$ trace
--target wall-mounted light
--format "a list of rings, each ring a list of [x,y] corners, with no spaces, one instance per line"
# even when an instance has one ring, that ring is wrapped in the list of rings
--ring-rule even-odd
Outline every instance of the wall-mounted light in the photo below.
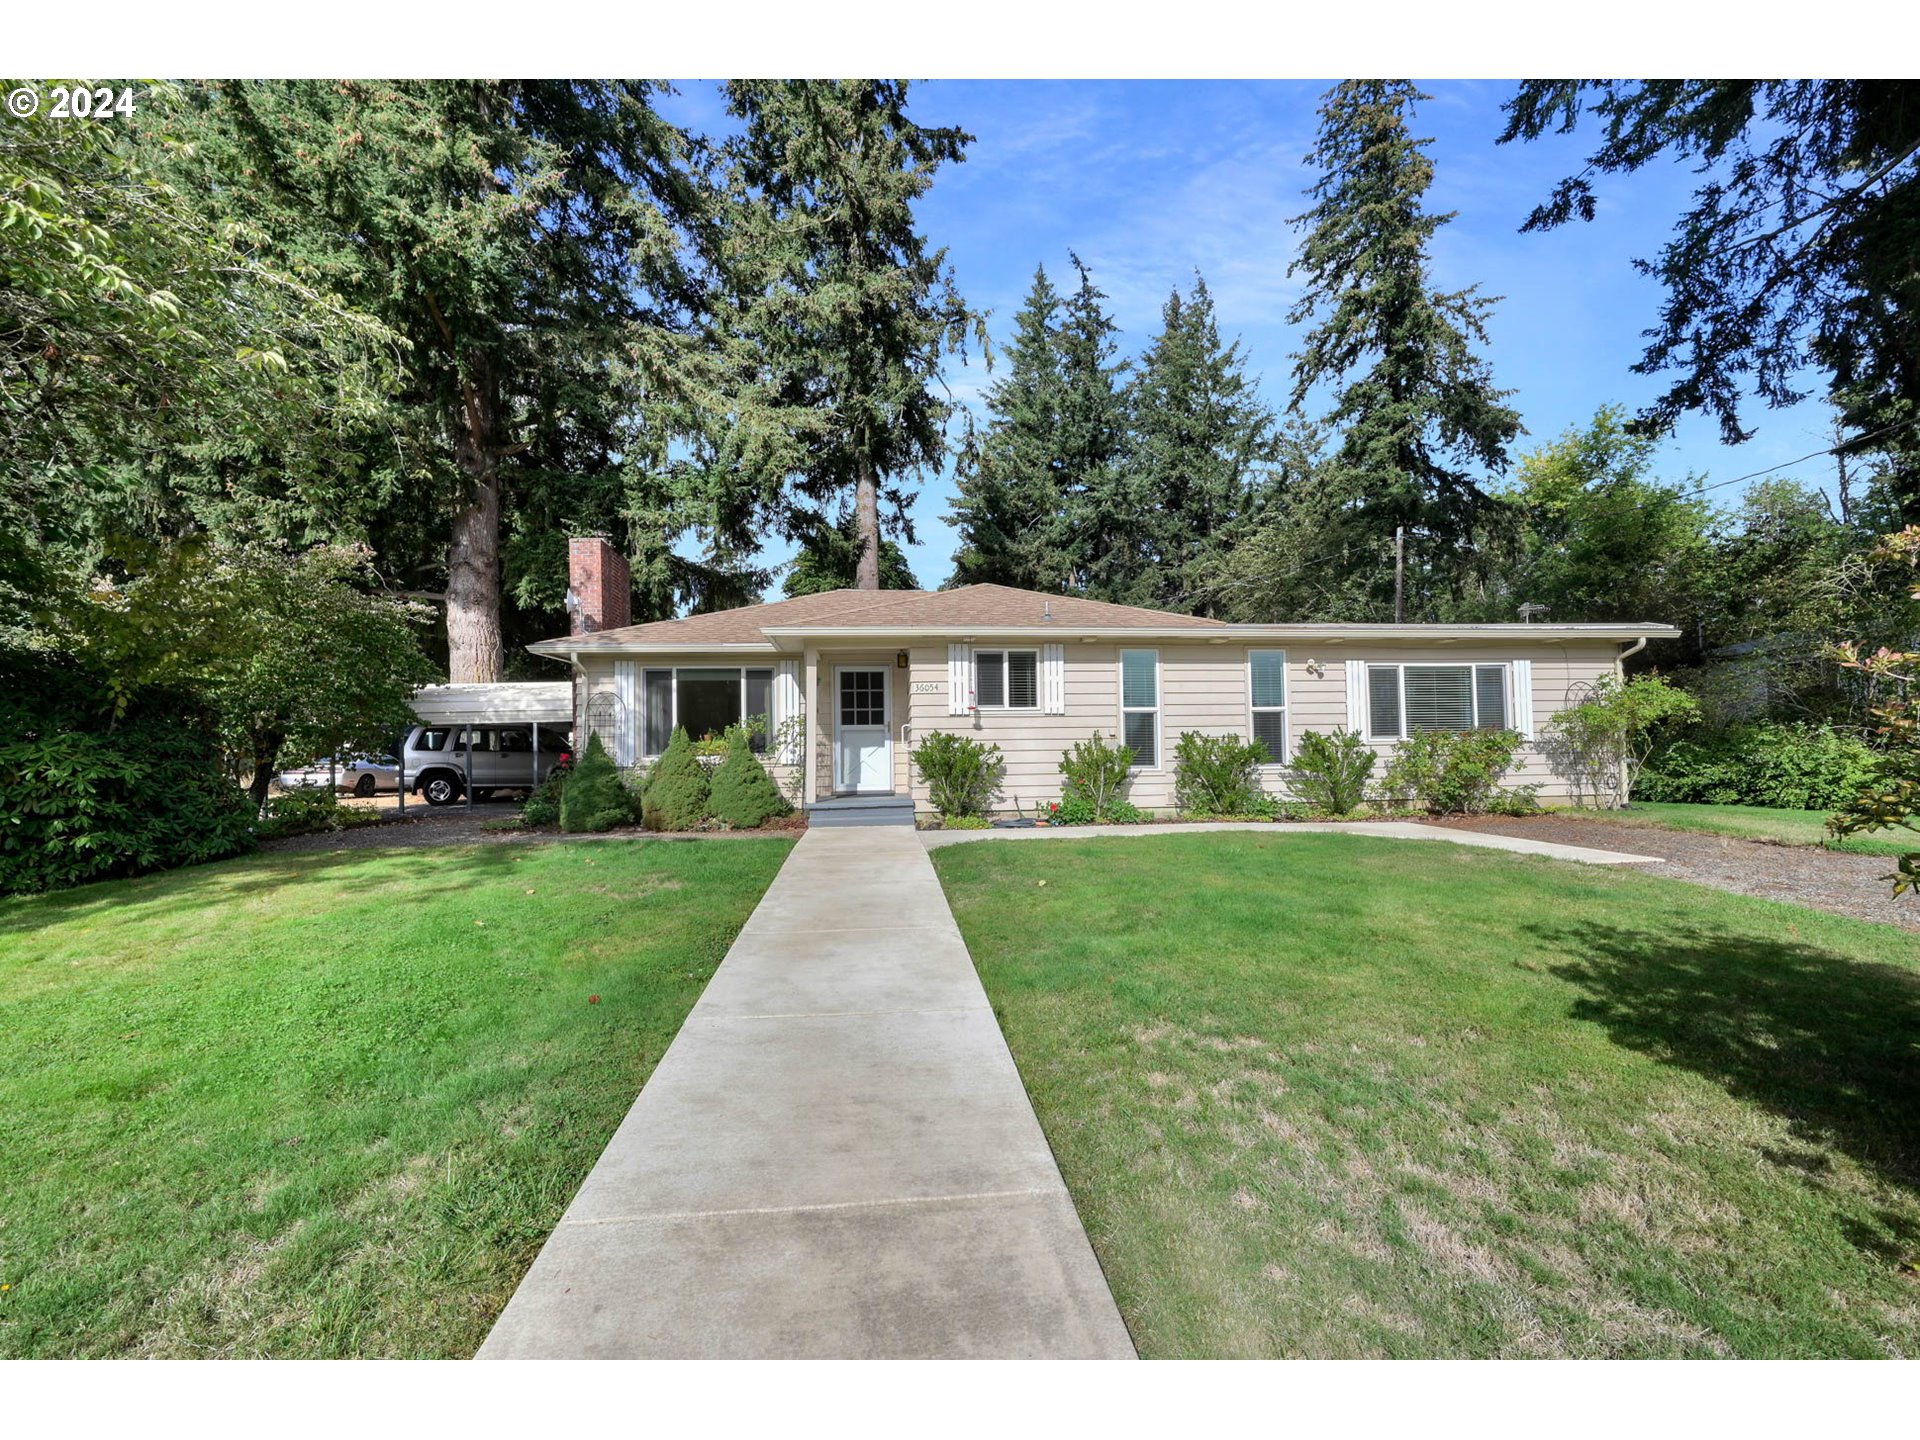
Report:
[[[896,668],[904,670],[909,668],[909,651],[902,649],[897,652],[896,657]]]
[[[1305,664],[1306,671],[1316,679],[1324,678],[1324,665],[1316,659],[1310,657]]]

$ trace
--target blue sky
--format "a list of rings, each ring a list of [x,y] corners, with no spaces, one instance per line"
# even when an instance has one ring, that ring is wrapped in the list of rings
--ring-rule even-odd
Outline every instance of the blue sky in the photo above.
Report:
[[[1160,304],[1198,268],[1213,292],[1222,332],[1239,338],[1275,409],[1284,406],[1297,330],[1285,321],[1300,286],[1286,274],[1297,240],[1287,220],[1304,209],[1313,174],[1304,164],[1325,82],[931,81],[914,86],[910,112],[924,125],[959,125],[976,137],[964,164],[943,169],[919,210],[924,234],[947,249],[963,296],[986,311],[995,345],[1002,343],[1039,262],[1064,286],[1076,250],[1107,294],[1129,353],[1138,353],[1157,328]],[[1509,82],[1431,81],[1417,119],[1436,168],[1430,208],[1459,212],[1433,245],[1434,280],[1448,290],[1475,284],[1501,300],[1491,315],[1487,351],[1497,383],[1511,389],[1528,431],[1517,449],[1544,443],[1609,401],[1638,406],[1662,389],[1659,380],[1631,374],[1663,292],[1630,264],[1657,251],[1696,181],[1685,166],[1659,164],[1634,176],[1602,178],[1597,220],[1538,236],[1517,233],[1526,214],[1558,178],[1580,169],[1592,133],[1496,147]],[[1743,418],[1757,436],[1740,447],[1724,447],[1711,420],[1688,418],[1663,453],[1666,475],[1728,479],[1806,454],[1826,444],[1826,409],[1816,400],[1771,412],[1756,403]],[[938,585],[949,576],[956,533],[942,520],[952,493],[951,474],[926,479],[913,510],[918,538],[909,555],[922,585]],[[727,129],[723,105],[710,82],[684,82],[670,113],[706,134]],[[971,405],[990,379],[976,361],[948,367],[954,397]],[[1831,489],[1830,461],[1814,460],[1781,473]],[[1725,504],[1743,487],[1729,487],[1713,497]]]

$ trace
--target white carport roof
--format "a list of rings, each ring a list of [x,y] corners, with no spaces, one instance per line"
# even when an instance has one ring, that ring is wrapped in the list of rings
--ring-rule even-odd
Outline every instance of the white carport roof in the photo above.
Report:
[[[413,698],[412,708],[424,724],[529,722],[571,724],[573,720],[573,685],[567,681],[547,682],[505,682],[485,684],[447,684],[422,687]]]

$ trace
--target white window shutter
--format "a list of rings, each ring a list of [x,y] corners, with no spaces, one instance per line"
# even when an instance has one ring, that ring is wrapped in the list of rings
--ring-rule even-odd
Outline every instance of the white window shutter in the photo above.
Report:
[[[1532,681],[1532,665],[1530,660],[1521,659],[1511,662],[1510,706],[1513,713],[1513,727],[1528,741],[1534,740],[1536,736]]]
[[[1369,724],[1367,716],[1367,696],[1365,662],[1356,660],[1345,661],[1346,679],[1347,729],[1363,735],[1369,734]]]
[[[949,715],[965,715],[970,713],[972,702],[972,682],[970,650],[966,645],[949,645]]]
[[[777,662],[774,687],[772,724],[776,735],[780,733],[781,727],[802,714],[798,662],[790,659]],[[798,763],[802,740],[797,734],[788,737],[775,757],[777,762],[787,764]]]
[[[1062,715],[1066,713],[1064,688],[1064,644],[1044,645],[1042,654],[1044,713]]]
[[[636,763],[637,733],[640,720],[639,662],[630,660],[615,660],[614,665],[615,694],[618,702],[615,736],[615,763],[622,768],[631,767]]]

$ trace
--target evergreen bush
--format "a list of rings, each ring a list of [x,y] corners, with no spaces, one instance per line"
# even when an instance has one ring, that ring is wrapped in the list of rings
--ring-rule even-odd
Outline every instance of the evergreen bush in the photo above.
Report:
[[[1212,735],[1189,730],[1181,734],[1175,748],[1175,801],[1182,814],[1212,817],[1242,817],[1257,814],[1260,802],[1259,769],[1269,756],[1264,745],[1232,735]]]
[[[1076,815],[1085,809],[1088,818],[1068,820],[1059,823],[1112,823],[1118,806],[1134,809],[1122,799],[1136,754],[1130,746],[1113,744],[1101,732],[1095,732],[1089,739],[1077,742],[1063,754],[1059,767],[1064,780],[1061,805]]]
[[[742,829],[758,828],[772,818],[789,814],[791,809],[766,769],[752,752],[750,733],[742,728],[729,731],[731,743],[724,760],[712,778],[709,808],[712,816],[731,828]]]
[[[1297,752],[1287,771],[1292,792],[1311,809],[1338,818],[1350,814],[1364,802],[1367,785],[1377,762],[1377,755],[1357,731],[1337,729],[1329,733],[1309,730],[1301,734]]]
[[[1658,802],[1748,805],[1792,809],[1833,810],[1850,803],[1870,783],[1877,754],[1857,737],[1807,723],[1759,723],[1739,724],[1715,731],[1695,730],[1654,751],[1640,771],[1635,798]]]
[[[1474,730],[1466,731],[1428,731],[1415,734],[1398,744],[1381,783],[1390,803],[1414,802],[1431,814],[1483,814],[1496,809],[1505,814],[1533,808],[1534,786],[1502,791],[1500,783],[1512,768],[1524,737],[1512,730]]]
[[[633,796],[597,735],[592,735],[584,754],[572,769],[560,791],[558,809],[559,826],[568,833],[599,833],[634,822],[638,818]]]
[[[1004,767],[999,747],[956,734],[936,731],[929,733],[912,752],[912,761],[929,787],[931,801],[942,817],[983,816],[998,795]]]
[[[684,728],[676,728],[667,748],[649,771],[644,792],[644,812],[647,828],[661,831],[686,831],[694,829],[708,816],[711,787],[709,774],[696,755],[694,745]]]

